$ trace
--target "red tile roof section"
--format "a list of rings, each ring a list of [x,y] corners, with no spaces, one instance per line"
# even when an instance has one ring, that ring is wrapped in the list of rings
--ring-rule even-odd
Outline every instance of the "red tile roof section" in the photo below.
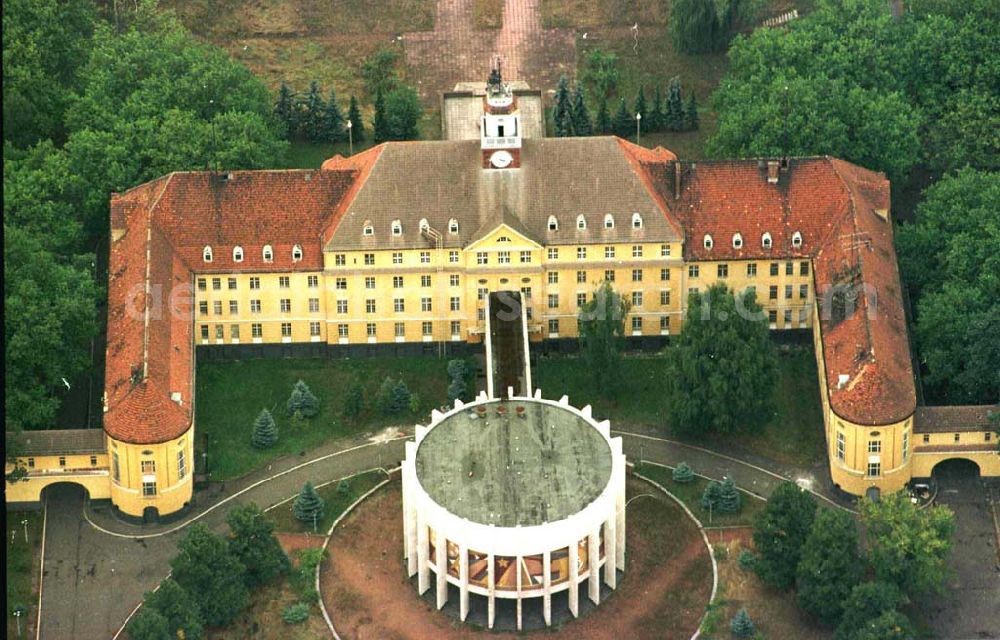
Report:
[[[967,405],[963,406],[930,406],[918,407],[914,416],[914,431],[923,433],[946,432],[985,431],[995,427],[991,424],[990,419],[991,414],[1000,413],[1000,405]]]
[[[677,160],[677,156],[672,152],[660,146],[650,149],[633,144],[620,138],[616,138],[627,160],[640,179],[654,201],[663,213],[666,219],[679,237],[684,237],[684,231],[681,225],[670,209],[666,201],[654,181],[654,174],[643,169],[646,166],[658,165],[663,166],[670,162]]]
[[[364,185],[373,167],[380,157],[386,146],[384,143],[347,158],[337,155],[324,161],[321,167],[323,171],[351,171],[354,179],[348,191],[341,200],[339,206],[330,214],[324,224],[321,239],[323,247],[330,241],[338,224],[350,206],[357,194]]]

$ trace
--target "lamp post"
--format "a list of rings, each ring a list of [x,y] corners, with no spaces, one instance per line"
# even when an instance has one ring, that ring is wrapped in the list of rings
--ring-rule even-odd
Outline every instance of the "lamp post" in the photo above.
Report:
[[[641,117],[642,119],[641,113],[637,112],[635,117],[636,121],[637,133],[637,145],[640,144],[641,122]]]
[[[206,479],[208,475],[207,458],[207,451],[202,453],[203,461],[203,473],[206,477]]]
[[[24,518],[21,522],[22,526],[23,524],[24,532],[25,542],[27,545],[28,541],[28,534],[27,530],[28,520]]]
[[[353,155],[353,138],[352,134],[353,122],[348,118],[346,126],[348,131],[349,139],[349,155]]]
[[[16,619],[18,638],[22,637],[22,633],[21,629],[20,618],[25,612],[24,606],[17,606],[12,613]]]

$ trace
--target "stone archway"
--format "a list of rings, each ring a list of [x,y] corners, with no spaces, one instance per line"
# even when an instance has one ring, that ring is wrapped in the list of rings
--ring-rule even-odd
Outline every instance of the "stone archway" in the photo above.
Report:
[[[40,503],[44,504],[49,500],[68,500],[72,501],[81,500],[81,494],[84,503],[90,499],[89,491],[85,485],[76,481],[67,479],[49,484],[42,488],[39,495],[39,499]]]
[[[981,470],[978,463],[970,459],[957,457],[943,460],[937,463],[932,469],[931,473],[933,478],[937,481],[946,480],[979,479],[981,474]]]

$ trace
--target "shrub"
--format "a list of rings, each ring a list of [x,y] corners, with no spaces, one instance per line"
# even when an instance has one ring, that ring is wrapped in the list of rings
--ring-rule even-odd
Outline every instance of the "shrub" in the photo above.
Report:
[[[297,520],[306,523],[315,525],[322,519],[325,505],[323,500],[316,491],[311,482],[306,482],[299,495],[295,500],[293,504],[293,512]]]
[[[672,478],[676,483],[685,484],[692,482],[695,477],[691,468],[686,462],[682,462],[672,471]]]
[[[306,621],[310,614],[309,605],[300,602],[288,606],[283,610],[282,615],[283,621],[288,624],[300,624]]]
[[[750,617],[745,608],[741,608],[732,619],[730,625],[730,629],[733,635],[738,638],[751,638],[755,633],[755,627]]]
[[[251,442],[252,446],[259,449],[269,448],[275,445],[278,440],[278,430],[271,414],[265,407],[254,421]]]
[[[319,410],[319,402],[308,386],[302,379],[295,383],[291,394],[286,404],[288,416],[292,416],[310,418],[318,414]]]
[[[715,480],[709,482],[704,491],[701,500],[701,507],[707,511],[717,511],[720,497],[721,485]]]
[[[749,571],[753,569],[756,559],[753,553],[746,549],[743,549],[738,556],[738,565],[744,570]]]
[[[727,476],[724,478],[719,491],[719,498],[717,508],[720,513],[736,513],[740,511],[741,507],[741,495],[731,478]]]
[[[351,488],[351,484],[349,479],[345,478],[339,481],[337,487],[337,492],[341,495],[345,495],[349,493]]]

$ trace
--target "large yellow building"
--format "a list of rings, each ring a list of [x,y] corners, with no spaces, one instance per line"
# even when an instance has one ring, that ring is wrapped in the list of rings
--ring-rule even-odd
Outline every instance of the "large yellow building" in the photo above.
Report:
[[[814,333],[832,481],[849,494],[898,490],[912,478],[929,476],[936,462],[955,456],[974,460],[984,475],[1000,475],[1000,463],[985,417],[989,407],[918,409],[889,215],[889,185],[884,176],[833,158],[680,162],[670,150],[643,148],[613,137],[547,139],[520,135],[541,128],[521,121],[517,95],[493,85],[483,96],[477,139],[386,143],[349,158],[333,157],[318,170],[174,173],[112,197],[108,337],[103,447],[93,468],[104,471],[106,490],[87,484],[92,498],[107,497],[124,515],[151,518],[179,512],[192,500],[194,357],[284,355],[336,357],[407,353],[459,353],[482,339],[486,293],[518,289],[527,303],[531,343],[556,349],[576,343],[578,309],[601,283],[610,280],[631,304],[625,328],[636,346],[657,347],[682,328],[689,293],[722,281],[738,291],[753,286],[773,330],[809,329]],[[36,502],[51,477],[34,468],[26,482],[8,487],[8,502]]]

